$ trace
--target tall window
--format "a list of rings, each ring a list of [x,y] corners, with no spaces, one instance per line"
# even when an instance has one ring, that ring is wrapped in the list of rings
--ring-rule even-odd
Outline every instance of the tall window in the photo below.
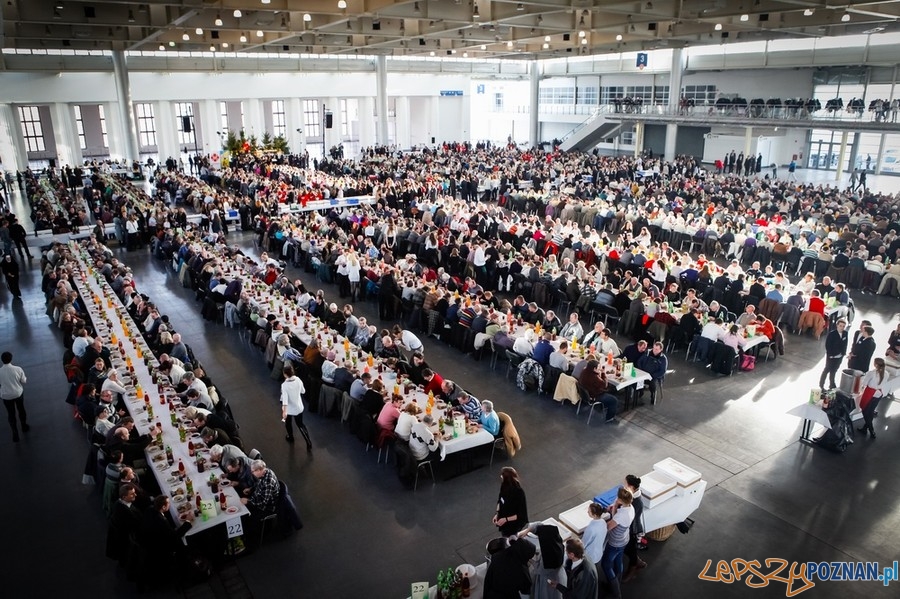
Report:
[[[192,130],[195,125],[193,114],[193,102],[181,102],[176,104],[177,125],[179,141],[179,145],[187,145],[194,146],[195,134],[193,130],[189,133],[184,132],[183,121],[184,123],[184,117],[188,117]]]
[[[82,114],[81,105],[75,105],[74,108],[76,123],[77,132],[79,139],[79,145],[82,150],[85,150],[87,147],[86,138],[83,121]]]
[[[273,134],[276,137],[286,135],[286,120],[284,100],[272,100],[272,112]]]
[[[46,150],[45,146],[41,121],[38,106],[19,106],[19,114],[23,129],[24,139],[26,146],[27,152],[42,152]]]
[[[539,104],[575,104],[575,94],[576,88],[572,86],[570,87],[541,87],[539,90]]]
[[[348,99],[341,99],[340,102],[341,130],[341,137],[349,137],[350,135],[349,113],[348,106]]]
[[[302,101],[304,102],[304,124],[306,137],[318,137],[322,135],[321,128],[321,107],[318,99],[306,100]]]
[[[595,105],[598,103],[599,93],[599,87],[594,86],[577,87],[577,103],[587,105]]]
[[[220,109],[221,129],[225,132],[229,131],[228,122],[227,107],[227,103],[223,101],[220,101]]]
[[[99,112],[99,117],[102,136],[102,142],[104,147],[107,148],[109,147],[108,138],[107,127],[105,115],[104,107],[102,104],[98,106]]]
[[[600,104],[612,104],[612,99],[624,98],[625,94],[625,88],[622,86],[605,86],[600,88]]]
[[[713,104],[716,102],[717,88],[715,85],[688,85],[683,87],[683,96],[688,99],[694,99],[696,105]]]
[[[135,105],[137,117],[137,122],[139,141],[141,147],[157,146],[157,144],[154,112],[152,103],[139,103]]]

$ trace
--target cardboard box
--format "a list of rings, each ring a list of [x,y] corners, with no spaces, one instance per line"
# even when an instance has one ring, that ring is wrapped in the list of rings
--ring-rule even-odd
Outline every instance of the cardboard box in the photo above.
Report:
[[[660,471],[654,471],[641,476],[641,498],[644,507],[650,509],[658,506],[668,500],[676,496],[676,491],[677,485],[676,481]]]
[[[671,458],[668,458],[657,463],[653,467],[654,471],[661,472],[675,481],[677,485],[676,494],[679,496],[685,495],[687,490],[693,487],[700,482],[701,474],[697,471]]]

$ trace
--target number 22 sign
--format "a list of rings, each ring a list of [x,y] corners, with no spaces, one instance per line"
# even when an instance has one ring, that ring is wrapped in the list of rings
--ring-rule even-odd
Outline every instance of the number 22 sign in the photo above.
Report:
[[[244,534],[242,526],[242,522],[240,517],[236,517],[238,518],[233,518],[225,522],[227,530],[227,536],[229,539],[238,537]]]

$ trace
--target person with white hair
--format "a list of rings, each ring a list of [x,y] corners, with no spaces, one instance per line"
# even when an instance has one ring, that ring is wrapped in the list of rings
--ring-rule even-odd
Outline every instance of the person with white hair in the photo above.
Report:
[[[496,438],[499,435],[500,429],[500,423],[498,415],[494,410],[493,402],[489,400],[485,400],[481,402],[482,410],[482,414],[480,419],[480,423],[483,428]]]
[[[182,341],[182,336],[178,333],[172,334],[172,348],[168,355],[179,360],[183,363],[189,362],[187,347]]]

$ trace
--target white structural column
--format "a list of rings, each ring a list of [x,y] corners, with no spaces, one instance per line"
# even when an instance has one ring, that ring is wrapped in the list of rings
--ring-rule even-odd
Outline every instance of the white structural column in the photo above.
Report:
[[[376,59],[376,99],[377,109],[376,140],[378,144],[387,145],[388,141],[388,113],[387,78],[386,55],[379,55]]]
[[[634,127],[634,156],[636,157],[640,155],[642,151],[643,146],[644,134],[644,121],[636,121]]]
[[[359,98],[359,143],[362,148],[374,146],[376,142],[376,137],[374,115],[375,99],[370,96]]]
[[[399,96],[395,98],[395,112],[396,134],[395,143],[402,149],[409,149],[411,145],[410,113],[410,104],[408,96]]]
[[[64,103],[54,103],[51,107],[54,140],[60,167],[67,165],[76,165],[81,163],[81,154],[80,143],[75,122],[74,107]]]
[[[27,157],[21,149],[20,144],[16,142],[19,137],[17,131],[15,115],[13,106],[9,104],[0,104],[0,165],[4,171],[14,171],[23,170],[27,164]]]
[[[112,57],[118,102],[120,106],[119,114],[123,141],[125,158],[129,160],[138,160],[140,154],[133,105],[131,97],[129,79],[124,50],[113,50]]]
[[[534,60],[529,64],[530,78],[530,91],[529,95],[530,99],[529,126],[529,137],[528,141],[531,146],[537,146],[539,142],[540,129],[539,116],[539,95],[540,73],[540,66],[538,61]]]
[[[835,175],[835,181],[840,181],[844,173],[844,163],[846,155],[849,132],[847,131],[842,131],[841,140],[837,167]]]
[[[322,126],[325,136],[326,149],[330,150],[333,147],[341,144],[341,125],[340,102],[337,97],[329,97],[324,100],[325,110],[332,113],[332,129],[324,129],[325,125],[325,119],[323,118]]]
[[[886,134],[881,134],[879,142],[878,155],[877,153],[876,160],[875,173],[876,175],[881,174],[883,166],[883,160],[886,142]]]
[[[244,99],[243,104],[245,119],[244,126],[248,138],[255,135],[260,142],[265,132],[265,128],[263,112],[263,104],[261,100],[257,99]]]
[[[201,128],[202,136],[198,141],[202,148],[203,154],[211,154],[215,152],[219,152],[223,147],[227,134],[227,130],[223,130],[221,120],[219,101],[215,100],[204,100],[199,103],[200,118],[203,123],[203,127]]]
[[[669,81],[668,112],[673,115],[677,110],[681,94],[682,82],[682,78],[684,67],[684,54],[682,48],[675,48],[673,50]],[[676,124],[669,123],[666,128],[666,133],[664,155],[664,159],[668,161],[674,160],[675,156],[678,127]]]
[[[306,146],[306,142],[302,106],[301,101],[299,97],[290,98],[285,100],[286,137],[291,151],[295,153],[304,153]]]
[[[753,127],[748,125],[745,129],[745,134],[743,156],[744,154],[745,159],[753,153],[752,149],[753,135]],[[742,170],[744,165],[739,165]]]
[[[183,128],[180,119],[176,119],[174,105],[168,101],[160,101],[155,103],[154,112],[157,121],[156,128],[158,154],[160,162],[164,163],[167,158],[171,157],[177,160],[181,152],[179,140],[179,132]]]

